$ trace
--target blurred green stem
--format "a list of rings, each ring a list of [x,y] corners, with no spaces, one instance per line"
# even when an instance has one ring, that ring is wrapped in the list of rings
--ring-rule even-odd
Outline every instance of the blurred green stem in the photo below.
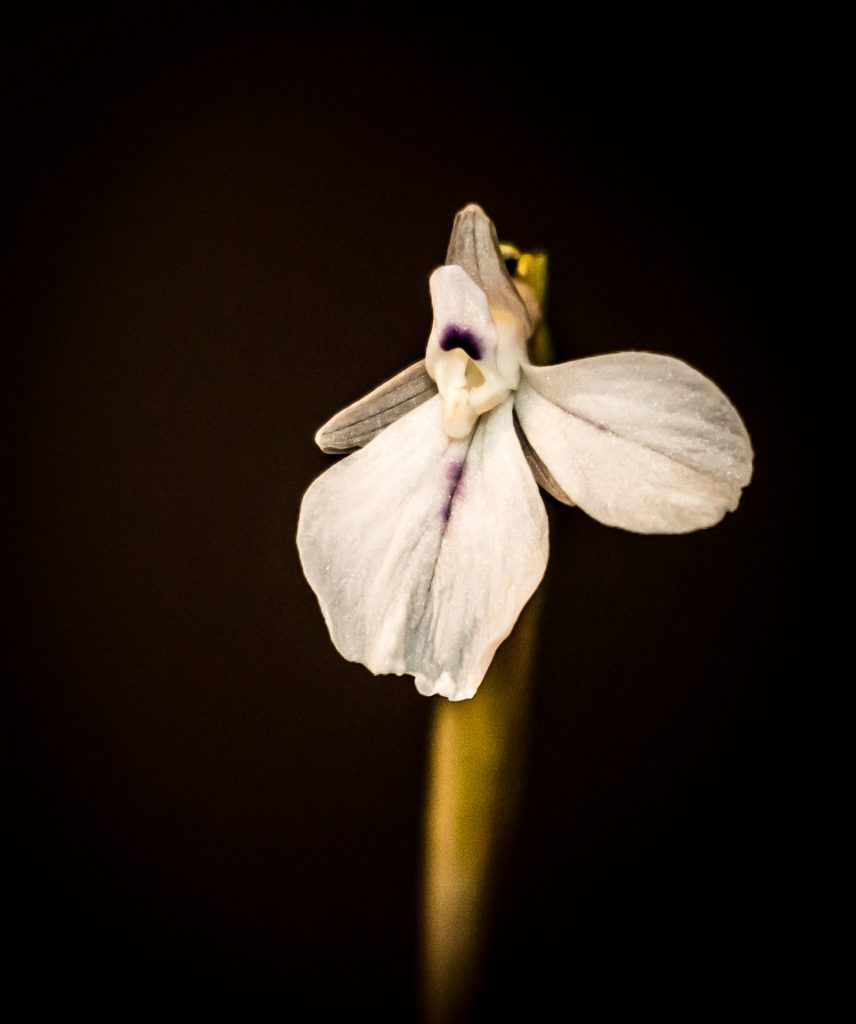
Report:
[[[540,588],[524,610],[510,638],[501,646],[475,699],[461,702],[435,701],[429,768],[430,774],[426,821],[424,932],[424,975],[426,1015],[430,1024],[447,1024],[461,1019],[476,990],[492,889],[501,863],[501,854],[517,808],[524,759],[533,670],[533,660],[542,595]]]

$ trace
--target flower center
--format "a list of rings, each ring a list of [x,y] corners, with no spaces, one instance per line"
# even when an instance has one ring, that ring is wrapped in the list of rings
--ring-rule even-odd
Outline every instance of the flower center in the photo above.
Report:
[[[520,332],[518,324],[511,319],[498,316],[494,320],[498,345],[489,345],[470,328],[454,323],[448,324],[439,336],[439,351],[433,361],[433,374],[443,401],[443,427],[448,436],[454,439],[465,438],[470,434],[479,416],[498,406],[518,386],[519,378],[521,343],[517,336]],[[497,359],[499,354],[510,354],[513,358]]]

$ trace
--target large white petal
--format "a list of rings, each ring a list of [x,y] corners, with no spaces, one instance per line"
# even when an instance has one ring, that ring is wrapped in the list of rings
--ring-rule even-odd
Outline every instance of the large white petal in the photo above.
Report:
[[[751,479],[752,451],[748,434],[735,408],[711,380],[678,359],[644,352],[623,352],[546,367],[524,367],[524,378],[515,398],[515,408],[527,439],[571,500],[600,522],[641,533],[682,533],[710,526],[737,507],[741,490]]]
[[[495,653],[543,576],[549,551],[546,512],[514,431],[510,400],[482,417],[469,439],[451,441],[441,427],[442,400],[435,396],[388,427],[365,447],[336,464],[313,482],[302,502],[297,540],[304,571],[318,598],[335,645],[346,659],[362,662],[374,673],[413,674],[421,692],[462,699],[473,696]]]

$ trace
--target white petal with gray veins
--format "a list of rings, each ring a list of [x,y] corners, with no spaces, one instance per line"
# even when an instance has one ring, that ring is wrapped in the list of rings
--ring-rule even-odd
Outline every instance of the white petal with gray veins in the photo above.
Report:
[[[317,596],[335,645],[345,658],[365,664],[374,673],[413,674],[420,692],[464,700],[474,694],[499,646],[543,576],[549,551],[546,512],[514,430],[510,400],[481,417],[469,439],[449,440],[441,426],[442,399],[434,397],[386,428],[364,448],[341,461],[316,479],[304,497],[298,528],[298,545],[304,572]]]
[[[583,510],[601,522],[640,533],[682,533],[714,525],[737,506],[742,489],[752,477],[752,452],[750,440],[737,411],[714,383],[679,359],[643,352],[622,352],[545,367],[524,366],[524,377],[515,398],[515,408],[526,438],[565,493]]]

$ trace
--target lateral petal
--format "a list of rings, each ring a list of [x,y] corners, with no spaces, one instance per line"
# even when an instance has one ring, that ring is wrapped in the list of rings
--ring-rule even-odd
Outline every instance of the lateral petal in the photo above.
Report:
[[[738,505],[741,489],[751,480],[752,451],[748,433],[733,405],[712,381],[679,359],[645,352],[623,352],[546,367],[526,366],[514,406],[527,439],[565,493],[588,514],[606,524],[641,533],[681,533],[711,526]]]
[[[366,446],[323,473],[308,489],[301,508],[297,539],[303,570],[318,599],[335,645],[345,658],[365,664],[373,673],[413,674],[421,694],[440,694],[454,700],[473,696],[499,646],[543,576],[549,551],[545,508],[515,434],[510,400],[482,417],[469,439],[449,440],[441,425],[441,399],[436,396],[391,425]]]
[[[364,446],[387,426],[437,393],[436,385],[426,372],[424,359],[409,367],[335,415],[318,430],[315,436],[316,443],[324,452],[336,454],[348,452]]]

